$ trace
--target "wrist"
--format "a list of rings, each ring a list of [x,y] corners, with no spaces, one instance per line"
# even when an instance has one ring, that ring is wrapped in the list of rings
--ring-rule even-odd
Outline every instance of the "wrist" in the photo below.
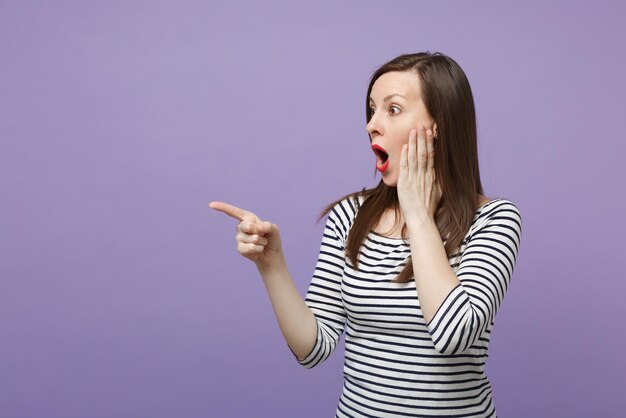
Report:
[[[426,213],[421,213],[406,219],[405,222],[410,233],[412,231],[417,231],[434,226],[435,226],[434,219]]]
[[[284,257],[278,257],[269,264],[256,263],[256,266],[258,271],[262,277],[264,281],[268,280],[275,277],[281,277],[287,269],[286,262]]]

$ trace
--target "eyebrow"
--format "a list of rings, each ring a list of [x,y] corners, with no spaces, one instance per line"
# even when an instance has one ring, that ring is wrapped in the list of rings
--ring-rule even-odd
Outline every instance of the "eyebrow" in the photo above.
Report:
[[[395,96],[399,96],[405,99],[405,100],[409,100],[406,97],[400,94],[393,94],[386,96],[383,100],[384,103],[390,99]],[[370,97],[369,97],[369,101],[375,101]]]

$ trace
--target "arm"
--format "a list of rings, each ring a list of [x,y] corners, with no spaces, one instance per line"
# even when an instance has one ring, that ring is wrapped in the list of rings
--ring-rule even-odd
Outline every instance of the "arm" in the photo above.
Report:
[[[281,331],[287,343],[297,357],[302,357],[309,352],[314,343],[317,331],[317,327],[313,313],[304,302],[296,288],[287,267],[282,247],[278,225],[262,220],[253,213],[223,202],[215,201],[208,204],[211,208],[222,212],[240,221],[237,227],[237,248],[240,254],[254,262],[262,277],[268,293]]]
[[[304,359],[314,345],[317,333],[317,324],[313,313],[310,308],[306,305],[294,284],[284,259],[278,265],[265,268],[258,267],[269,297],[278,323],[284,338],[291,350],[298,359]]]
[[[345,325],[345,314],[341,298],[341,282],[345,260],[344,239],[348,230],[346,226],[349,222],[347,208],[354,214],[354,209],[348,201],[341,202],[332,210],[327,220],[322,241],[322,246],[313,278],[305,299],[302,299],[287,268],[277,225],[261,220],[254,214],[223,202],[210,202],[210,208],[223,212],[240,221],[237,227],[237,250],[245,257],[254,261],[262,278],[269,296],[281,331],[289,347],[300,363],[305,367],[310,368],[325,360],[335,348]],[[339,215],[338,208],[345,216]],[[340,207],[344,202],[346,207]]]
[[[345,263],[344,237],[347,233],[347,219],[342,220],[340,213],[346,214],[346,209],[335,206],[330,213],[325,226],[319,255],[311,282],[305,298],[306,303],[314,314],[316,320],[317,328],[315,343],[312,348],[304,358],[298,357],[298,363],[307,368],[311,368],[325,361],[335,349],[345,326],[346,317],[341,294],[341,285]],[[349,205],[344,202],[337,205]]]
[[[412,254],[417,291],[430,334],[436,349],[443,354],[452,354],[464,351],[477,341],[494,319],[511,279],[519,248],[521,232],[521,217],[517,208],[511,202],[503,202],[494,208],[487,216],[483,225],[470,237],[456,273],[451,270],[440,239],[439,246],[427,247],[429,237],[433,237],[427,222],[420,228],[414,228],[416,246],[414,250],[411,236]],[[418,239],[420,232],[425,235]]]
[[[409,143],[402,148],[397,188],[399,202],[409,233],[412,261],[418,297],[435,349],[444,354],[460,352],[470,347],[493,321],[509,283],[517,256],[521,232],[521,217],[516,207],[510,202],[500,203],[482,220],[482,224],[469,240],[456,274],[452,271],[437,229],[434,218],[442,193],[434,167],[435,154],[433,131],[419,124],[417,131],[409,131]]]

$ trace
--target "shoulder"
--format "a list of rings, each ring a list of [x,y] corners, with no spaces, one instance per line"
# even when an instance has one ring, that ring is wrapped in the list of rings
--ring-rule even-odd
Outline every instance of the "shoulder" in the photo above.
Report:
[[[335,204],[330,211],[328,216],[327,225],[333,227],[338,236],[346,237],[356,217],[356,215],[364,199],[361,193],[354,193],[344,198]]]
[[[487,203],[478,209],[476,215],[476,220],[479,221],[491,220],[498,217],[508,217],[515,218],[521,221],[521,214],[517,205],[509,199],[500,197],[492,199]]]
[[[482,231],[493,230],[499,230],[503,232],[508,231],[508,233],[514,235],[517,241],[519,241],[522,228],[522,216],[517,204],[509,199],[500,197],[491,200],[477,210],[472,228],[472,236]]]

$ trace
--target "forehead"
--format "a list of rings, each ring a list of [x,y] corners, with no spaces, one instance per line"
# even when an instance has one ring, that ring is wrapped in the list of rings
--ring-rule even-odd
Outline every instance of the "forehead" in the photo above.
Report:
[[[393,94],[400,94],[406,97],[410,100],[419,100],[421,97],[421,88],[418,74],[412,71],[392,71],[384,74],[377,79],[372,87],[370,98],[376,101],[381,101],[387,96]]]

